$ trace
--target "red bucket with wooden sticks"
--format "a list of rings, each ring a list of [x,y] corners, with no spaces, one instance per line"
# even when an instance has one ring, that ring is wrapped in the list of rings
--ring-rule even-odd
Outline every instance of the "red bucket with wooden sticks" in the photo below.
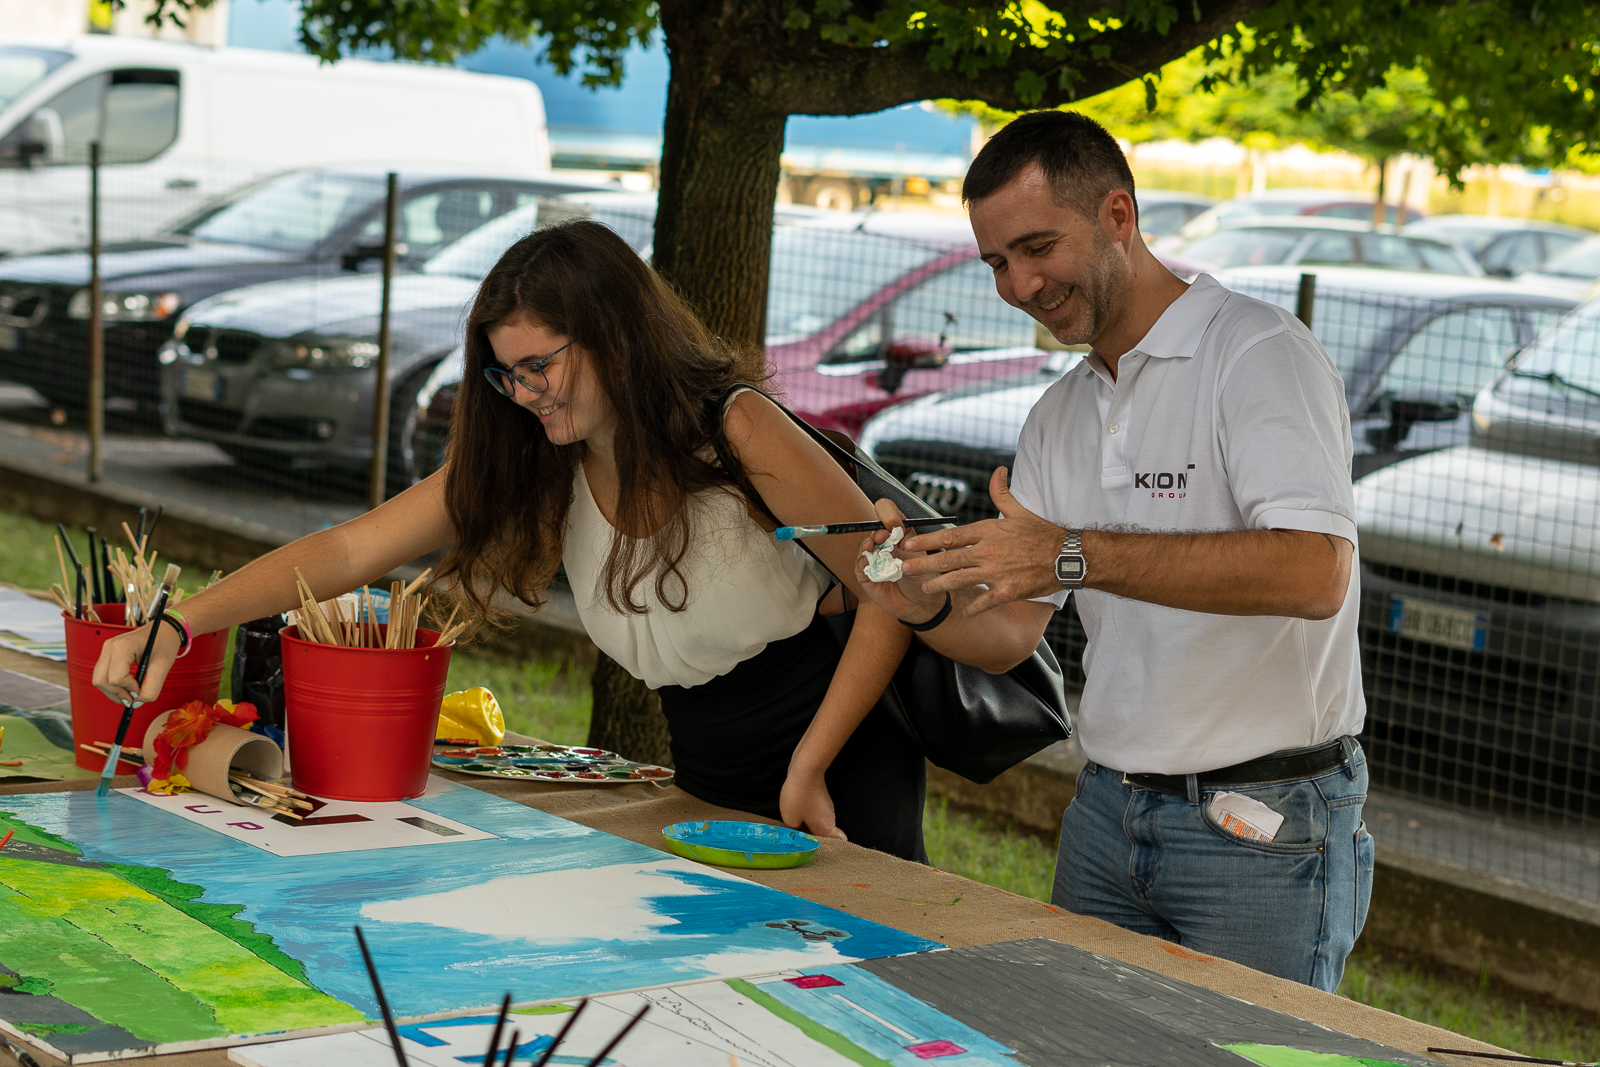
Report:
[[[435,647],[439,632],[416,628],[414,649],[350,647],[302,639],[298,625],[284,628],[281,639],[288,739],[294,787],[316,797],[356,801],[393,801],[419,797],[426,790],[435,734],[453,643]],[[386,640],[387,626],[377,626],[379,644]]]
[[[102,621],[97,623],[64,615],[73,741],[76,766],[93,771],[102,770],[104,757],[81,747],[94,742],[113,743],[124,707],[108,698],[92,684],[93,673],[105,641],[136,628],[123,625],[125,604],[97,604],[93,606]],[[138,744],[154,717],[195,700],[213,705],[218,699],[228,638],[227,629],[192,636],[189,653],[176,661],[166,679],[159,699],[136,708],[128,735],[130,744]],[[134,773],[136,765],[120,761],[117,773]]]

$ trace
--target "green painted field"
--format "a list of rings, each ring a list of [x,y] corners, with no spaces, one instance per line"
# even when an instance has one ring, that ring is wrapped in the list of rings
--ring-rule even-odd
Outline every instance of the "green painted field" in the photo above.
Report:
[[[262,956],[291,964],[270,942],[231,915],[238,909],[203,905],[217,910],[204,921],[136,883],[140,880],[167,887],[180,886],[161,872],[135,868],[91,868],[27,858],[0,856],[0,964],[22,976],[28,992],[50,994],[145,1040],[164,1043],[356,1022],[363,1016],[352,1007],[321,992]],[[51,837],[7,818],[19,831],[15,840],[56,848]],[[217,929],[230,922],[248,937],[264,942],[262,955]]]

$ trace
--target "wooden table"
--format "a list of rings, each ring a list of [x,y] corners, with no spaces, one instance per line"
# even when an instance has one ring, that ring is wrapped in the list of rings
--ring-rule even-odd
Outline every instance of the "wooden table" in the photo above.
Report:
[[[1049,938],[1422,1056],[1429,1045],[1499,1052],[1493,1046],[1212,957],[932,868],[836,840],[824,840],[817,858],[807,866],[788,870],[739,872],[753,880],[898,929],[958,947],[1037,937]],[[678,821],[753,817],[706,804],[674,788],[647,784],[591,788],[486,779],[435,771],[449,779],[651,847],[661,848],[661,828]],[[0,666],[66,685],[65,666],[0,649]],[[142,1059],[154,1067],[221,1067],[229,1063],[225,1049]],[[94,781],[0,785],[0,795],[93,788]],[[137,785],[132,777],[116,779],[118,787]],[[60,1062],[36,1051],[42,1066]]]

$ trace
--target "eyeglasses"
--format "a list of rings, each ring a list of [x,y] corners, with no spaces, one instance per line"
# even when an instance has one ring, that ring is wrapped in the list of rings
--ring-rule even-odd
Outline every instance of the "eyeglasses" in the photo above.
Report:
[[[570,341],[554,352],[534,360],[518,363],[507,369],[496,365],[484,368],[483,375],[495,390],[509,398],[514,398],[515,384],[520,384],[531,393],[541,394],[550,387],[544,367],[549,361],[570,346]]]

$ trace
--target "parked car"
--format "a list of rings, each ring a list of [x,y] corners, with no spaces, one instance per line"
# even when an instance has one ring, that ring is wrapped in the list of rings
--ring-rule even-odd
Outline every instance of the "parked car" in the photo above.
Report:
[[[1574,302],[1497,280],[1347,269],[1319,271],[1312,327],[1344,375],[1356,450],[1355,477],[1410,455],[1468,440],[1466,409],[1473,391],[1496,372],[1512,352],[1559,319]],[[860,442],[880,463],[931,504],[967,523],[995,516],[987,485],[996,466],[1013,466],[1017,438],[1027,414],[1049,386],[1078,362],[1080,351],[1055,352],[1037,373],[927,396],[887,410],[864,425]],[[1300,271],[1281,268],[1258,268],[1218,274],[1229,287],[1293,308]],[[1052,622],[1049,637],[1069,677],[1080,683],[1084,636],[1071,600]]]
[[[1375,781],[1460,804],[1554,819],[1600,816],[1600,470],[1592,459],[1580,463],[1465,445],[1397,463],[1356,484],[1362,591],[1360,635],[1368,715],[1365,742]]]
[[[1140,188],[1135,191],[1139,214],[1139,227],[1147,243],[1174,233],[1181,227],[1216,203],[1213,197],[1170,190]]]
[[[383,250],[385,169],[362,167],[295,171],[263,181],[202,210],[163,235],[106,245],[101,257],[106,395],[111,409],[154,411],[159,397],[158,353],[186,308],[213,294],[272,279],[377,270]],[[0,259],[0,377],[30,386],[55,405],[81,409],[87,396],[88,257],[80,248]],[[456,171],[413,171],[402,172],[398,239],[402,265],[411,266],[466,233],[536,197],[593,187],[568,182]]]
[[[1600,300],[1591,300],[1522,352],[1477,395],[1472,410],[1471,442],[1480,447],[1600,466]]]
[[[1305,216],[1371,222],[1376,201],[1372,195],[1349,190],[1327,189],[1286,188],[1241,195],[1219,203],[1185,223],[1168,241],[1173,246],[1205,235],[1223,226],[1286,216]],[[1402,223],[1417,221],[1425,216],[1412,208],[1404,208]],[[1386,210],[1386,220],[1396,221],[1398,208],[1390,204]]]
[[[382,282],[376,273],[295,278],[239,287],[198,302],[183,315],[159,353],[162,422],[167,433],[209,440],[247,467],[273,469],[302,465],[363,472],[369,467]],[[509,245],[538,226],[573,217],[596,217],[614,227],[637,251],[647,247],[653,232],[651,216],[637,214],[624,196],[622,208],[593,207],[579,193],[570,198],[538,198],[483,225],[437,252],[417,269],[396,274],[391,291],[390,438],[387,467],[392,488],[402,488],[420,477],[413,447],[418,393],[438,362],[461,343],[462,317],[484,275]]]
[[[162,231],[206,203],[266,174],[295,169],[391,160],[409,167],[459,168],[465,159],[475,168],[532,178],[550,172],[550,153],[542,97],[531,81],[431,66],[348,59],[328,65],[311,56],[242,48],[204,48],[185,43],[91,34],[68,37],[13,38],[0,45],[0,255],[87,243],[88,144],[102,142],[102,239],[115,242]]]
[[[1475,258],[1449,241],[1373,230],[1371,226],[1347,220],[1308,217],[1228,225],[1170,250],[1174,257],[1208,271],[1245,266],[1278,265],[1319,266],[1356,266],[1474,276],[1484,274]]]
[[[1555,254],[1542,263],[1520,275],[1518,279],[1530,285],[1580,296],[1588,295],[1600,279],[1600,235],[1596,235]]]
[[[1488,275],[1501,277],[1511,277],[1532,269],[1547,258],[1593,235],[1593,231],[1557,223],[1514,217],[1463,215],[1432,216],[1406,225],[1401,231],[1404,235],[1434,238],[1456,244],[1475,258]]]

